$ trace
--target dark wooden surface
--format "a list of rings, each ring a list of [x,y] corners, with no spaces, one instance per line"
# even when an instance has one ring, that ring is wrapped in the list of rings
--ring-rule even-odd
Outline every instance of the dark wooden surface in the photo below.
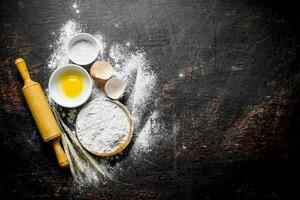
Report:
[[[0,151],[1,158],[0,177],[0,199],[126,199],[288,199],[299,194],[299,130],[300,126],[299,91],[300,87],[299,54],[299,18],[297,6],[291,1],[283,1],[277,4],[273,1],[235,0],[178,0],[142,1],[138,0],[118,1],[103,0],[79,1],[82,12],[78,16],[71,7],[74,1],[2,0],[0,4]],[[88,31],[92,33],[100,29],[109,43],[129,41],[139,48],[143,48],[149,61],[159,76],[159,84],[157,88],[161,102],[154,107],[164,113],[162,118],[168,130],[164,138],[152,154],[145,157],[151,164],[142,160],[128,160],[127,167],[119,179],[133,186],[116,185],[90,189],[81,193],[71,190],[72,178],[67,171],[59,169],[51,149],[42,142],[34,124],[21,92],[22,82],[14,65],[14,59],[21,56],[27,60],[32,77],[46,86],[49,76],[46,65],[51,53],[49,46],[57,39],[51,33],[57,31],[61,25],[71,19],[86,25]],[[115,28],[114,23],[120,24],[119,29]],[[185,73],[184,77],[180,78],[178,73]]]

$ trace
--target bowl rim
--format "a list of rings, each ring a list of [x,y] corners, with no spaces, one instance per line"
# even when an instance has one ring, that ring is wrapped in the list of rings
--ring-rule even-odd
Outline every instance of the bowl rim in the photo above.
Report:
[[[69,59],[74,63],[78,65],[86,65],[90,64],[97,59],[98,56],[100,51],[100,45],[98,41],[95,37],[88,33],[80,32],[82,33],[78,33],[74,35],[68,40],[66,48],[66,52]],[[97,53],[95,57],[88,62],[84,62],[78,63],[80,62],[75,62],[75,61],[71,59],[70,52],[69,48],[72,40],[75,40],[75,42],[80,35],[81,37],[81,35],[85,36],[90,39],[94,41],[95,41],[97,49]]]
[[[74,64],[66,64],[54,70],[51,75],[48,84],[48,88],[50,96],[57,104],[63,107],[70,108],[74,108],[80,106],[86,102],[89,98],[91,96],[93,84],[92,80],[88,72],[82,67],[78,65]],[[52,84],[54,75],[58,73],[64,68],[66,68],[67,67],[73,67],[79,69],[80,73],[84,74],[87,78],[89,83],[88,88],[88,95],[84,98],[79,103],[70,105],[62,103],[58,100],[52,95],[51,84]]]

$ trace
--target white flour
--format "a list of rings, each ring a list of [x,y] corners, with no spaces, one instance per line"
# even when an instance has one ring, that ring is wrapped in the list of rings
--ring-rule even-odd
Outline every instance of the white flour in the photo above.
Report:
[[[141,154],[147,153],[151,151],[155,148],[154,143],[156,141],[155,138],[159,137],[161,133],[160,134],[159,130],[164,130],[163,123],[162,125],[159,121],[159,112],[157,111],[153,111],[151,115],[147,120],[146,122],[137,136],[135,141],[135,145],[133,147],[133,152],[135,156],[139,156]]]
[[[98,59],[101,59],[99,60],[103,59],[103,56],[105,47],[105,43],[103,37],[100,33],[97,33],[93,36],[97,39],[99,46],[99,54]]]
[[[146,154],[154,150],[160,137],[161,132],[164,127],[159,118],[161,114],[157,111],[152,111],[155,107],[155,103],[158,99],[157,94],[157,78],[155,73],[150,65],[145,52],[141,51],[130,51],[126,43],[122,44],[116,43],[110,46],[106,47],[104,41],[104,37],[98,32],[94,35],[98,40],[101,46],[99,59],[110,61],[120,77],[126,82],[127,86],[125,91],[126,105],[134,118],[133,144],[129,156],[134,156],[134,158],[141,158]],[[109,105],[105,110],[102,109],[104,105],[96,104],[89,102],[83,110],[77,120],[77,131],[78,137],[85,141],[86,148],[102,151],[113,151],[116,146],[112,141],[118,143],[122,141],[124,135],[121,133],[125,131],[125,122],[128,128],[127,117],[121,114],[119,109]],[[75,21],[68,21],[60,30],[58,39],[53,45],[53,52],[50,57],[48,66],[51,71],[69,62],[66,53],[67,42],[71,37],[79,32],[83,31]],[[106,98],[102,90],[94,86],[92,92],[91,99]],[[117,174],[128,167],[125,162],[120,162],[113,167],[112,174]],[[102,129],[111,129],[98,137],[97,132],[102,132]],[[105,48],[108,50],[108,55],[104,56]],[[91,179],[91,176],[86,176],[85,179]],[[61,113],[67,116],[70,115],[67,113]],[[92,137],[96,137],[94,141],[91,140]],[[83,177],[73,177],[79,179]],[[72,124],[72,120],[68,121]],[[99,127],[97,131],[95,127]],[[110,132],[114,135],[109,135]],[[89,135],[89,137],[84,136]]]
[[[141,120],[144,113],[149,107],[150,103],[151,105],[157,97],[157,94],[155,90],[154,91],[156,84],[156,77],[152,71],[148,71],[144,69],[140,68],[139,68],[137,72],[137,74],[132,93],[130,95],[129,103],[129,107],[131,110],[133,116],[136,121],[137,125],[140,121]]]
[[[135,120],[136,125],[138,126],[140,122],[142,116],[145,111],[148,107],[153,101],[156,97],[155,88],[156,84],[156,75],[152,70],[146,58],[145,53],[141,52],[136,52],[132,53],[124,46],[118,44],[114,44],[110,49],[110,53],[109,55],[115,63],[115,69],[120,75],[126,83],[127,87],[125,91],[129,94],[129,100],[127,106],[131,112]]]
[[[50,57],[49,61],[48,62],[48,69],[49,67],[52,71],[53,70],[64,65],[65,64],[69,63],[69,60],[67,54],[67,45],[72,36],[82,31],[81,27],[75,22],[73,21],[67,21],[61,28],[59,32],[58,38],[56,42],[53,46],[54,50]]]
[[[101,98],[97,98],[86,105],[80,112],[77,118],[76,125],[76,129],[77,135],[80,141],[84,147],[88,150],[92,152],[98,153],[111,153],[117,150],[118,147],[125,142],[128,137],[129,133],[129,123],[128,118],[125,112],[116,104],[108,100]]]
[[[87,63],[94,59],[95,51],[97,51],[97,46],[90,42],[91,41],[86,40],[82,40],[75,43],[74,44],[70,49],[70,56],[71,58],[75,58],[80,59],[80,62],[85,63]]]

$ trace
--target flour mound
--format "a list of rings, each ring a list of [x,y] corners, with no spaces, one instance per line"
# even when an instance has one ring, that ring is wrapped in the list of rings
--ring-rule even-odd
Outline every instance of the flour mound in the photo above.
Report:
[[[80,112],[77,118],[76,125],[76,130],[78,138],[83,146],[89,151],[97,154],[106,153],[113,153],[127,140],[130,130],[128,117],[124,111],[120,106],[113,102],[109,100],[102,98],[97,98],[92,101],[85,106]]]

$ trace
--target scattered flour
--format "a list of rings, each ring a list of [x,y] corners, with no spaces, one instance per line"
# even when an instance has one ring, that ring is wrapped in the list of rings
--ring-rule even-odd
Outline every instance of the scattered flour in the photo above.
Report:
[[[77,135],[82,145],[88,150],[97,154],[106,153],[112,153],[116,151],[128,138],[129,134],[129,123],[128,118],[126,114],[119,105],[109,100],[101,98],[97,98],[90,102],[82,109],[78,115],[76,123],[76,129]]]
[[[115,63],[115,69],[126,83],[127,87],[125,91],[129,94],[129,100],[127,106],[131,112],[135,120],[136,125],[138,126],[142,117],[143,113],[147,110],[150,103],[152,103],[155,96],[155,89],[157,82],[156,83],[157,78],[156,75],[150,66],[146,58],[145,53],[141,52],[136,52],[132,53],[124,46],[116,44],[111,47],[109,56]]]
[[[157,94],[157,77],[155,72],[150,65],[145,53],[141,50],[131,52],[126,44],[114,44],[108,47],[105,46],[104,39],[99,32],[94,35],[99,42],[101,47],[99,57],[97,58],[110,61],[115,69],[118,75],[125,81],[127,85],[124,96],[127,98],[126,105],[134,119],[133,145],[128,156],[133,156],[136,158],[142,157],[147,153],[155,150],[155,146],[160,138],[161,131],[165,128],[160,119],[160,115],[159,111],[155,111],[155,103],[158,99]],[[94,134],[103,128],[110,127],[116,130],[116,132],[121,132],[125,130],[124,127],[126,117],[119,118],[120,111],[111,106],[109,110],[103,110],[103,105],[92,106],[92,101],[86,105],[88,107],[83,108],[82,115],[78,116],[77,127],[78,137],[82,137],[87,134],[94,135],[96,142],[98,139],[100,145],[96,145],[91,142],[91,137],[86,137],[86,146],[90,146],[93,149],[104,151],[112,151],[115,146],[110,138],[103,137],[105,134],[97,136]],[[53,51],[48,63],[49,70],[51,71],[69,62],[66,53],[67,42],[71,37],[79,32],[83,31],[76,21],[69,21],[62,26],[59,32],[59,36],[53,47]],[[102,90],[94,85],[90,99],[106,98]],[[112,173],[117,172],[117,174],[127,167],[120,162],[113,168]],[[116,135],[116,143],[122,141],[122,135]],[[106,47],[108,50],[108,55],[104,56]],[[70,116],[66,112],[65,116]],[[111,120],[103,120],[108,118]],[[99,129],[97,131],[95,127]],[[92,172],[88,174],[94,174]]]
[[[154,89],[155,89],[156,85],[156,77],[154,73],[150,71],[147,71],[141,68],[139,68],[137,74],[134,86],[133,91],[130,96],[129,103],[129,107],[131,110],[133,116],[136,121],[138,125],[142,119],[143,114],[149,109],[149,104],[152,104],[156,97],[157,96]]]
[[[48,61],[48,67],[51,71],[57,68],[69,63],[69,59],[67,55],[67,46],[70,39],[76,34],[84,31],[82,27],[75,21],[74,20],[70,20],[63,24],[59,31],[57,40],[56,40],[54,44],[50,45],[52,48],[53,52],[50,57]],[[102,35],[98,33],[94,35],[95,37],[98,41],[100,48],[99,54],[98,58],[102,60],[103,56],[105,45]]]
[[[164,130],[164,128],[163,124],[159,122],[160,113],[157,111],[153,111],[150,117],[149,117],[139,133],[138,134],[135,141],[133,148],[133,152],[135,156],[139,156],[140,154],[144,154],[149,152],[156,148],[155,147],[154,144],[157,138],[158,140],[161,134],[160,131]]]
[[[53,46],[54,50],[48,62],[48,69],[53,70],[64,65],[65,64],[69,63],[69,60],[67,54],[67,45],[72,36],[82,31],[81,27],[74,21],[70,20],[63,25],[59,31],[58,39],[57,40]]]
[[[103,59],[104,52],[105,46],[107,44],[105,44],[103,36],[102,37],[101,33],[97,33],[93,36],[97,39],[99,46],[99,54],[98,59]]]

